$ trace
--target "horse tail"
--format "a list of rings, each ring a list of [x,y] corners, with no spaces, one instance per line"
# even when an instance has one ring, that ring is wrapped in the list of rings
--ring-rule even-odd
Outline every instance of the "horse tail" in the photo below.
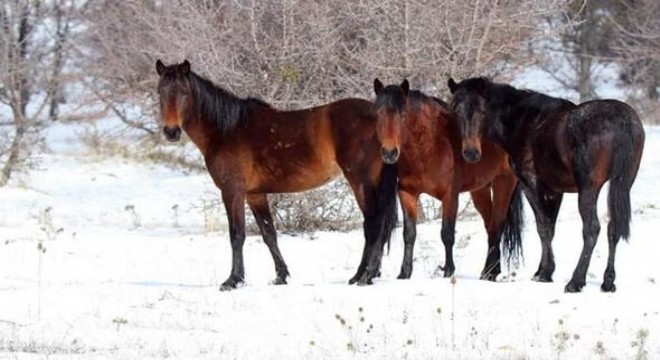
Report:
[[[502,234],[503,250],[503,254],[507,259],[508,264],[513,260],[516,264],[522,257],[522,231],[524,223],[523,198],[522,189],[520,183],[517,182],[508,207],[506,220],[503,226]]]
[[[622,238],[627,241],[630,234],[631,211],[630,190],[636,174],[630,171],[634,169],[635,156],[633,140],[634,133],[632,128],[633,123],[626,120],[622,121],[621,127],[615,134],[613,142],[613,152],[610,173],[610,185],[608,197],[608,208],[610,216],[610,230],[614,239],[618,239]]]
[[[398,213],[396,204],[397,190],[398,185],[397,168],[395,164],[384,164],[380,175],[380,181],[377,188],[375,214],[375,220],[378,225],[377,234],[382,237],[378,239],[381,243],[383,247],[387,244],[387,249],[389,254],[391,237],[393,231],[396,226],[398,217]]]

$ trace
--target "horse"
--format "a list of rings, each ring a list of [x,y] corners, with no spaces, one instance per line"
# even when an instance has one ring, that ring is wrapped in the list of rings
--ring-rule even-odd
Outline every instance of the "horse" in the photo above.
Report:
[[[479,161],[481,153],[485,156],[488,150],[480,148],[485,141],[493,141],[502,147],[511,158],[514,171],[535,214],[537,229],[542,245],[541,261],[533,279],[542,282],[551,282],[555,264],[551,243],[554,236],[556,220],[564,193],[578,193],[578,206],[583,225],[583,248],[572,277],[565,287],[565,292],[580,292],[586,283],[585,277],[600,230],[600,225],[597,214],[597,199],[604,183],[609,181],[608,204],[610,219],[607,230],[609,253],[601,291],[614,292],[616,246],[621,238],[629,239],[631,217],[630,190],[638,172],[644,145],[645,136],[641,120],[630,105],[614,100],[596,100],[578,104],[530,90],[521,90],[506,84],[495,83],[484,77],[467,78],[459,83],[450,78],[447,85],[453,95],[452,107],[458,115],[463,147],[463,154],[467,161]]]
[[[232,265],[229,277],[222,283],[220,290],[231,290],[244,283],[243,245],[245,240],[245,201],[251,210],[275,264],[276,277],[273,284],[285,284],[289,272],[277,243],[277,237],[266,194],[297,192],[312,189],[327,183],[343,173],[353,191],[364,218],[365,245],[358,272],[349,282],[366,283],[365,273],[368,263],[381,264],[369,260],[375,245],[387,241],[396,223],[396,168],[382,162],[376,135],[376,120],[369,101],[358,99],[345,99],[317,107],[295,111],[278,111],[263,101],[253,98],[240,98],[193,71],[188,61],[166,67],[159,59],[156,63],[162,130],[165,138],[170,141],[179,141],[183,130],[200,151],[211,178],[220,190],[227,215],[232,256]]]
[[[407,79],[399,85],[384,86],[379,79],[374,79],[375,109],[378,120],[378,135],[384,162],[391,164],[396,163],[399,181],[399,195],[404,217],[404,255],[399,280],[411,277],[413,252],[416,235],[417,209],[418,198],[421,193],[429,194],[442,202],[442,225],[441,236],[445,249],[444,277],[451,277],[455,270],[453,251],[459,192],[470,192],[475,207],[483,219],[488,235],[488,252],[480,279],[494,281],[501,272],[501,257],[500,242],[504,237],[504,251],[510,261],[521,254],[522,204],[521,190],[517,187],[517,179],[509,165],[507,154],[492,142],[485,142],[484,146],[488,151],[481,162],[474,164],[464,161],[460,155],[461,144],[453,113],[445,102],[440,99],[428,96],[421,91],[411,90]]]

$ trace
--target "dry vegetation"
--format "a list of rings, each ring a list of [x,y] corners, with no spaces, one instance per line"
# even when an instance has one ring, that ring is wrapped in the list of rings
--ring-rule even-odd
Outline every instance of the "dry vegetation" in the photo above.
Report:
[[[655,0],[608,0],[604,1],[520,0],[505,1],[487,0],[373,0],[351,1],[299,0],[266,1],[248,0],[208,0],[165,2],[150,0],[109,1],[105,0],[72,1],[7,0],[0,7],[0,143],[0,186],[7,182],[13,170],[20,170],[39,131],[48,124],[47,119],[94,121],[101,118],[114,118],[133,133],[127,139],[143,138],[142,158],[171,162],[186,159],[189,168],[198,156],[158,145],[154,61],[159,58],[168,63],[189,59],[195,70],[240,96],[257,96],[284,110],[311,106],[350,96],[372,98],[371,82],[375,76],[392,83],[407,76],[414,86],[440,96],[446,95],[444,83],[449,75],[459,78],[474,75],[489,75],[506,81],[520,69],[539,62],[545,50],[531,44],[550,42],[563,45],[557,50],[575,58],[576,73],[565,85],[587,90],[593,63],[615,62],[622,66],[622,81],[638,92],[647,105],[647,119],[654,118],[660,80],[660,7]],[[324,204],[328,194],[348,193],[344,184],[309,194],[278,197],[273,202],[290,207],[298,203],[301,215]],[[334,219],[324,216],[322,222],[303,219],[292,220],[293,229],[343,222],[356,223],[354,208]],[[119,145],[96,133],[88,142],[98,147]],[[66,100],[66,111],[59,105]],[[605,35],[607,46],[601,45]],[[132,148],[128,153],[141,152]]]

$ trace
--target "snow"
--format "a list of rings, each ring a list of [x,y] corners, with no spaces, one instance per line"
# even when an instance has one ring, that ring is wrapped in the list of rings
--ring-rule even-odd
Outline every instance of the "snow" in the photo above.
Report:
[[[599,213],[603,230],[588,272],[587,285],[581,294],[565,294],[562,289],[572,274],[583,242],[575,195],[565,196],[554,242],[557,266],[553,284],[531,282],[541,251],[531,212],[527,209],[524,264],[495,283],[477,280],[485,258],[486,236],[479,219],[460,221],[457,225],[455,260],[457,266],[456,283],[436,275],[437,266],[444,264],[444,249],[439,237],[439,222],[419,225],[412,280],[396,280],[402,256],[402,229],[397,227],[390,254],[383,259],[383,276],[370,287],[349,286],[346,282],[355,271],[364,244],[361,230],[345,233],[324,232],[297,236],[279,235],[279,244],[292,276],[287,286],[269,285],[275,276],[272,258],[259,236],[248,236],[245,247],[247,285],[233,292],[218,292],[218,286],[227,277],[232,262],[224,213],[206,210],[203,204],[220,195],[206,174],[189,173],[149,163],[93,155],[77,142],[75,125],[56,125],[48,133],[50,151],[39,153],[40,168],[0,189],[0,358],[55,359],[133,359],[170,358],[309,359],[314,358],[377,359],[519,359],[556,358],[560,359],[653,358],[660,356],[660,306],[660,262],[655,260],[660,251],[656,237],[660,195],[655,187],[660,174],[660,128],[648,127],[645,154],[632,194],[634,214],[631,242],[618,245],[616,294],[599,292],[607,256],[605,189],[601,195]],[[212,218],[220,219],[215,226],[208,225]]]

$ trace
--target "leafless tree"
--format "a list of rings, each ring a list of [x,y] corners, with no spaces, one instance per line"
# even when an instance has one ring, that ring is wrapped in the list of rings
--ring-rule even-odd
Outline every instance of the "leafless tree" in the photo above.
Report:
[[[103,105],[129,126],[155,133],[155,60],[160,58],[169,63],[189,59],[195,70],[241,96],[257,96],[282,109],[308,107],[351,96],[373,98],[372,82],[375,76],[394,83],[407,76],[416,87],[441,95],[445,93],[445,84],[448,74],[459,78],[477,75],[507,76],[513,74],[517,68],[531,62],[528,42],[541,34],[538,24],[548,15],[563,10],[562,0],[473,0],[463,1],[441,0],[372,0],[350,1],[300,0],[265,1],[252,0],[170,2],[129,0],[121,2],[97,0],[87,8],[86,17],[88,24],[80,66],[89,77],[85,85]],[[288,202],[285,197],[275,197],[275,204],[303,204],[302,196]],[[314,206],[306,204],[299,213],[310,214],[304,208]],[[320,198],[306,193],[305,199]]]
[[[0,5],[0,80],[0,110],[9,109],[10,119],[0,119],[0,186],[4,186],[13,172],[25,164],[30,148],[44,124],[43,111],[50,105],[50,111],[53,118],[57,116],[57,101],[62,100],[61,84],[60,80],[65,62],[64,44],[68,35],[69,14],[75,2],[62,0],[47,2],[32,0],[7,0]]]
[[[652,0],[640,0],[638,1],[625,1],[617,2],[617,6],[609,17],[616,34],[613,40],[612,48],[618,62],[621,66],[622,72],[622,80],[626,83],[639,89],[643,89],[643,95],[656,103],[660,95],[660,3]]]

